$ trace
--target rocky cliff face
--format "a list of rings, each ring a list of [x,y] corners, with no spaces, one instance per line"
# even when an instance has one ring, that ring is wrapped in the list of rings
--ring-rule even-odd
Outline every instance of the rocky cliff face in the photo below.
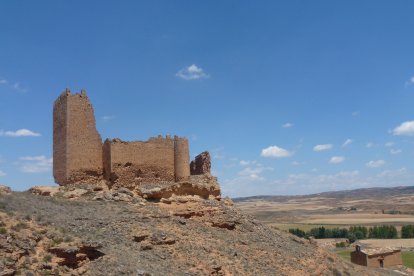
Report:
[[[36,196],[29,192],[4,194],[0,195],[0,269],[4,275],[377,275],[383,273],[389,276],[392,272],[383,270],[373,271],[344,262],[334,255],[325,251],[308,241],[263,225],[253,218],[242,213],[234,207],[230,199],[210,198],[205,199],[196,195],[173,195],[166,197],[147,199],[124,188],[117,190],[100,190],[100,187],[84,185],[56,190],[43,197],[39,191]]]

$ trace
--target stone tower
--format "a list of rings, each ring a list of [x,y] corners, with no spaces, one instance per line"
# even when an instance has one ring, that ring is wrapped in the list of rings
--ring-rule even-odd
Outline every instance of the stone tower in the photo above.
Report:
[[[185,138],[180,138],[176,136],[174,138],[174,157],[175,177],[175,181],[184,181],[188,180],[190,176],[189,155],[189,151],[188,140]]]
[[[101,137],[96,129],[94,113],[93,108],[85,92],[73,94],[67,89],[58,97],[54,104],[53,113],[53,172],[56,184],[63,185],[81,183],[96,183],[103,178],[102,143]]]

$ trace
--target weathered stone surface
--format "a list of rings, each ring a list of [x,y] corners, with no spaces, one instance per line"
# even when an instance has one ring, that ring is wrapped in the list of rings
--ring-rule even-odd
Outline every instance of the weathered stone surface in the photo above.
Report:
[[[195,160],[191,161],[190,166],[190,171],[191,175],[210,174],[211,168],[211,160],[210,155],[208,151],[205,151],[195,157]]]
[[[0,185],[0,194],[8,194],[12,192],[10,191],[12,191],[10,187],[4,185]]]
[[[103,179],[102,144],[102,139],[96,129],[96,125],[93,108],[85,92],[73,94],[67,89],[58,97],[54,104],[53,113],[53,172],[56,184],[63,185],[78,183],[97,183]]]
[[[35,186],[31,188],[27,191],[29,192],[36,195],[47,196],[52,196],[58,192],[59,191],[59,187],[47,186]]]
[[[153,190],[148,197],[161,198],[167,197],[157,195],[153,193],[161,182],[180,183],[175,186],[160,191],[170,197],[173,193],[181,195],[199,195],[204,198],[221,194],[218,185],[201,185],[193,180],[192,175],[210,175],[211,164],[210,155],[207,151],[197,156],[190,166],[188,141],[185,137],[169,136],[164,137],[160,136],[151,138],[147,141],[135,141],[127,142],[120,139],[108,139],[103,143],[100,135],[97,131],[93,108],[85,92],[72,94],[67,88],[54,103],[53,114],[53,171],[55,182],[62,186],[93,184],[98,187],[92,191],[126,188],[130,190],[137,190],[148,189],[152,185]],[[129,201],[133,195],[127,193],[111,194],[112,200],[121,201]],[[82,196],[74,191],[64,193],[64,197],[75,198]],[[103,198],[99,195],[97,201]]]
[[[211,196],[220,197],[220,188],[217,182],[215,177],[204,175],[199,175],[197,176],[191,176],[190,182],[169,183],[151,183],[146,185],[144,184],[142,185],[136,190],[138,194],[147,199],[159,200],[163,198],[169,198],[173,196],[179,196],[196,195],[202,198],[207,199]]]

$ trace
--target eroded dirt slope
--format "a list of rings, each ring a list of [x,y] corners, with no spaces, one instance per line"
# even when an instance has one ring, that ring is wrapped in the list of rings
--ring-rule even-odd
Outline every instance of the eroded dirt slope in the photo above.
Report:
[[[21,252],[18,258],[10,258],[16,250],[20,250],[18,245],[8,251],[0,247],[0,253],[5,261],[0,262],[0,269],[9,271],[10,275],[51,275],[216,275],[374,275],[384,273],[392,276],[390,271],[372,271],[344,262],[334,255],[323,250],[307,241],[265,226],[249,216],[243,214],[228,200],[175,199],[156,202],[135,199],[128,202],[109,200],[92,200],[94,196],[92,192],[75,199],[35,195],[26,192],[0,195],[1,220],[7,222],[4,233],[0,233],[0,244],[19,243],[23,238],[11,226],[18,224],[22,220],[26,220],[27,234],[36,233],[40,235],[35,240],[33,247]],[[57,238],[47,233],[60,233]]]

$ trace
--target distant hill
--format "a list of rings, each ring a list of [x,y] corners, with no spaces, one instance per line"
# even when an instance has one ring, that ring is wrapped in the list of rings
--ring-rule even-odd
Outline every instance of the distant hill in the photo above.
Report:
[[[414,195],[414,186],[399,186],[397,187],[378,187],[357,189],[351,190],[335,191],[312,194],[307,195],[285,196],[266,196],[268,195],[246,197],[234,198],[233,197],[233,201],[237,202],[254,201],[260,200],[267,201],[273,201],[282,202],[287,201],[293,199],[303,199],[308,198],[319,197],[339,199],[351,198],[355,199],[374,198],[380,198],[386,196]]]

